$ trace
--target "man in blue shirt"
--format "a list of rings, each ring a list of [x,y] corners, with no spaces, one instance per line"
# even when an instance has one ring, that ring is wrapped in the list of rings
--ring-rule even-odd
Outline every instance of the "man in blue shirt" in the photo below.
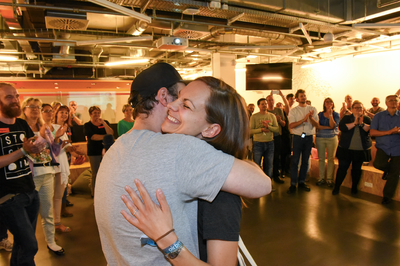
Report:
[[[391,202],[396,190],[398,184],[400,171],[400,111],[397,110],[398,96],[396,95],[388,95],[386,99],[387,110],[377,113],[373,118],[370,129],[370,135],[376,137],[376,143],[377,153],[373,164],[375,168],[385,171],[383,179],[387,179],[383,192],[383,199],[382,204],[387,204]]]

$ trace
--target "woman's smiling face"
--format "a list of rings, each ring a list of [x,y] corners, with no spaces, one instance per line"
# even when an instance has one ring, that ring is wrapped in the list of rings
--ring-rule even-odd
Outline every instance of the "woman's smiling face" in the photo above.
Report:
[[[57,112],[57,123],[62,123],[62,124],[66,122],[68,120],[69,116],[69,112],[67,110],[63,109],[62,109]]]
[[[162,126],[162,131],[165,133],[176,133],[189,135],[201,138],[201,133],[211,125],[206,120],[206,104],[211,92],[208,86],[203,81],[194,81],[181,90],[178,99],[168,104],[168,114]]]

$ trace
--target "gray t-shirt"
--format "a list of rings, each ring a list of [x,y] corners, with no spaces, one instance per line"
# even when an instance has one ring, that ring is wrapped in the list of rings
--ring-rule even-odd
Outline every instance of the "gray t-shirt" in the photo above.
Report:
[[[134,130],[121,136],[107,152],[102,161],[97,175],[95,197],[95,213],[100,235],[103,250],[109,266],[120,265],[160,266],[170,265],[158,248],[147,245],[140,247],[140,237],[144,234],[127,222],[119,212],[124,209],[129,212],[119,196],[125,194],[124,185],[129,185],[136,190],[133,179],[138,178],[148,191],[154,202],[158,202],[155,196],[156,189],[162,189],[170,206],[173,215],[174,227],[181,242],[198,258],[197,219],[197,197],[211,202],[220,190],[226,179],[233,165],[234,157],[216,150],[204,141],[188,136],[177,134],[168,134],[164,135],[145,130]]]
[[[352,150],[363,150],[363,148],[360,133],[360,128],[358,125],[354,127],[354,131],[350,144],[349,149]]]

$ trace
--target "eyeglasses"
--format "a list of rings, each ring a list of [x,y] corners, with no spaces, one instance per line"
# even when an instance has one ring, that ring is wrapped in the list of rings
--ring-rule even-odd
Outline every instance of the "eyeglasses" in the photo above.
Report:
[[[26,106],[26,108],[29,108],[35,110],[33,109],[41,110],[41,107],[40,106],[30,105],[31,106]]]
[[[352,107],[357,110],[362,110],[364,108],[362,107]]]
[[[54,111],[50,109],[51,110],[45,110],[41,112],[45,113],[53,113]]]

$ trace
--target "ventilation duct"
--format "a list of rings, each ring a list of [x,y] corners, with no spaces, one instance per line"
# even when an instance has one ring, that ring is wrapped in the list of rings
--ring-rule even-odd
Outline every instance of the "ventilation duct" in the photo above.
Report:
[[[235,34],[248,36],[252,36],[266,38],[270,40],[272,45],[273,44],[287,44],[302,45],[300,38],[298,38],[292,37],[277,33],[271,33],[261,32],[257,30],[247,30],[230,28],[224,27],[225,28],[217,27],[213,27],[210,31],[210,36],[207,38],[218,37],[225,34]]]
[[[45,15],[46,28],[50,29],[71,30],[86,30],[88,26],[89,21],[86,18],[86,14],[68,13],[59,12],[51,11],[47,11],[46,16]]]
[[[173,30],[173,35],[177,37],[180,37],[190,39],[199,39],[209,34],[209,30],[207,25],[202,25],[190,24],[181,23],[178,27]]]

